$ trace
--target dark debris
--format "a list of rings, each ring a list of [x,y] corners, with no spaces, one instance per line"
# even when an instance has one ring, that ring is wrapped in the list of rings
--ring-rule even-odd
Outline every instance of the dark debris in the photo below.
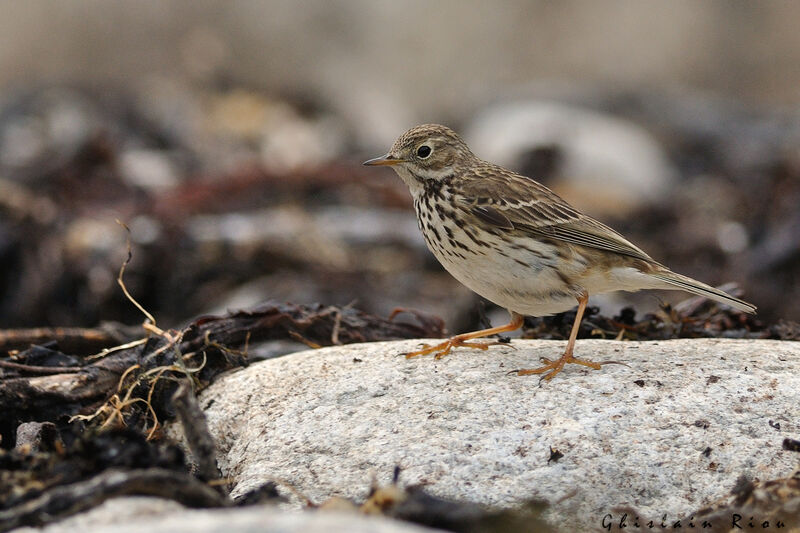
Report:
[[[800,452],[800,440],[796,439],[785,438],[782,443],[782,449],[795,452]]]
[[[141,432],[130,429],[118,429],[100,432],[92,431],[82,432],[78,424],[60,428],[59,437],[68,443],[61,448],[50,452],[38,451],[0,450],[0,510],[10,509],[39,496],[56,486],[69,484],[85,480],[108,469],[124,469],[129,470],[155,468],[181,472],[185,470],[183,453],[176,445],[149,443]]]
[[[330,510],[356,512],[368,515],[379,515],[406,521],[429,527],[462,533],[548,533],[555,530],[541,517],[548,507],[545,501],[531,500],[513,509],[495,510],[476,503],[450,500],[433,495],[426,491],[424,487],[415,485],[404,487],[398,483],[399,469],[395,468],[394,482],[387,486],[373,487],[366,501],[358,505],[351,501],[335,497],[319,505],[309,504],[323,511]]]
[[[98,421],[156,430],[159,424],[153,417],[161,419],[171,418],[174,413],[172,396],[177,388],[176,380],[190,376],[197,391],[203,388],[219,373],[248,364],[246,349],[248,344],[265,340],[295,338],[314,346],[424,337],[440,337],[444,333],[442,320],[422,313],[412,314],[413,321],[375,317],[354,308],[269,302],[254,309],[232,312],[222,316],[206,316],[195,319],[184,329],[148,338],[144,343],[117,350],[95,359],[78,358],[46,348],[34,348],[17,354],[10,369],[0,365],[0,410],[5,414],[0,421],[0,436],[4,446],[13,447],[17,424],[35,420],[47,420],[62,424],[70,417],[78,414],[89,416],[99,411]],[[48,375],[42,376],[42,369],[49,369]]]
[[[587,307],[577,338],[621,339],[642,341],[681,338],[719,338],[797,340],[800,333],[800,323],[785,321],[766,326],[757,316],[718,306],[711,301],[698,305],[675,307],[664,305],[659,313],[647,313],[642,317],[637,317],[635,310],[629,307],[623,308],[618,316],[610,317],[600,315],[598,307]],[[567,339],[576,315],[575,309],[547,317],[527,317],[523,326],[524,338],[551,339]]]

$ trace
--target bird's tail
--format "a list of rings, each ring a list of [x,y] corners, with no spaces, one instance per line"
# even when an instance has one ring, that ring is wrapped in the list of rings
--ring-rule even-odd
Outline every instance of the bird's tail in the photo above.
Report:
[[[679,289],[714,300],[728,305],[739,310],[749,313],[755,313],[756,306],[740,299],[734,297],[718,289],[688,277],[667,270],[649,273],[650,275],[660,281],[665,282],[668,286],[663,288],[672,288]]]

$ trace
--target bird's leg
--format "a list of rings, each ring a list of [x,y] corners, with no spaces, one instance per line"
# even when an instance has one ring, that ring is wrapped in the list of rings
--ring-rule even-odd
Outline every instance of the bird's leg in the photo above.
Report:
[[[452,348],[459,347],[467,347],[485,350],[490,346],[502,343],[496,341],[488,342],[467,342],[469,340],[512,331],[520,328],[523,323],[524,317],[517,313],[511,311],[511,321],[505,325],[462,334],[454,336],[439,344],[432,346],[426,345],[420,350],[405,354],[407,359],[408,358],[435,353],[435,358],[438,359],[449,353]]]
[[[579,364],[595,369],[600,369],[603,363],[597,363],[580,359],[573,357],[573,351],[579,328],[588,300],[588,294],[584,291],[578,299],[579,304],[566,349],[564,353],[560,359],[554,361],[544,358],[547,364],[541,367],[533,369],[524,369],[516,371],[518,375],[542,374],[547,373],[541,378],[547,382],[563,369],[564,365],[568,363]]]

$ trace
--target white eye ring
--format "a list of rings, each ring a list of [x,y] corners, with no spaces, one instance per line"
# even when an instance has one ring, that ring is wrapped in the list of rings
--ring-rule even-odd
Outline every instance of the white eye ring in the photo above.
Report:
[[[425,159],[429,157],[433,150],[432,149],[429,145],[425,144],[423,144],[418,147],[416,151],[416,155],[421,159]]]

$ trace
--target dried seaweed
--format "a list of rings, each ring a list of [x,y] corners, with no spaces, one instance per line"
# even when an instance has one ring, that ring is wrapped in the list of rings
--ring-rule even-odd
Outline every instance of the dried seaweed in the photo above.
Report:
[[[160,418],[171,416],[169,399],[176,389],[176,379],[188,377],[201,389],[220,373],[248,363],[244,349],[249,343],[273,339],[300,338],[317,345],[440,336],[444,333],[441,320],[421,314],[416,315],[417,323],[379,318],[348,307],[291,304],[270,302],[250,310],[231,312],[225,315],[200,317],[183,329],[120,346],[117,350],[104,352],[100,358],[76,358],[47,348],[48,358],[41,358],[42,348],[23,351],[14,357],[0,360],[14,365],[0,368],[0,409],[4,414],[0,424],[0,434],[5,445],[12,446],[17,425],[32,420],[62,422],[73,415],[83,415],[110,425],[129,425],[135,417],[138,426],[157,430]]]
[[[597,307],[587,307],[577,338],[621,339],[642,341],[681,338],[721,338],[797,340],[800,336],[800,324],[784,320],[772,325],[765,325],[757,316],[722,307],[703,299],[691,299],[675,307],[664,304],[658,313],[648,313],[639,319],[635,310],[630,307],[623,308],[617,316],[609,317],[600,314]],[[575,310],[546,317],[527,317],[524,326],[524,338],[567,339],[575,317]]]
[[[38,497],[6,510],[0,510],[0,533],[20,526],[39,526],[94,507],[111,498],[129,495],[144,495],[172,499],[186,506],[202,508],[230,506],[229,500],[195,478],[188,474],[153,468],[149,469],[131,471],[110,469],[88,479],[68,485],[59,486],[43,493]]]
[[[800,469],[788,477],[764,481],[753,481],[741,474],[729,495],[710,505],[681,517],[669,518],[646,518],[633,507],[622,507],[615,509],[616,515],[609,514],[603,521],[604,525],[609,525],[615,529],[627,528],[632,531],[644,530],[662,532],[689,529],[728,532],[744,530],[779,530],[796,531],[800,524],[800,514],[797,509],[800,504]]]
[[[379,515],[419,524],[424,526],[462,533],[547,533],[555,529],[541,517],[548,507],[546,502],[539,500],[533,500],[511,509],[493,509],[473,502],[450,500],[433,495],[418,485],[404,487],[399,484],[400,467],[395,467],[393,483],[386,486],[373,486],[367,499],[359,505],[349,500],[338,497],[332,498],[318,505],[308,501],[310,507],[326,510],[353,512],[369,515]]]

